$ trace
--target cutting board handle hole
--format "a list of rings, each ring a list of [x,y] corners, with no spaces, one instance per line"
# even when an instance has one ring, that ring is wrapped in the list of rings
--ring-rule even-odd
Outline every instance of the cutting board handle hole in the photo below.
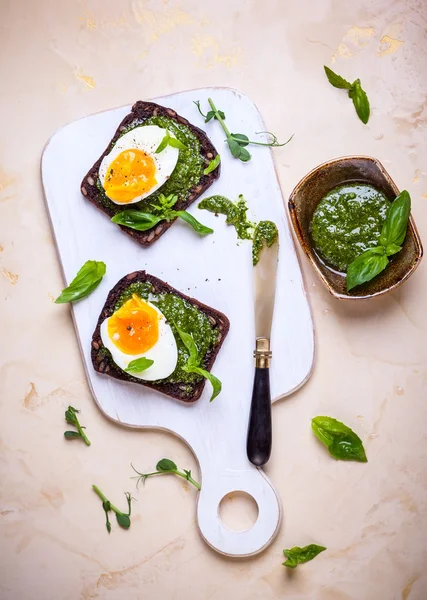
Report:
[[[224,526],[233,531],[246,531],[252,528],[258,519],[259,509],[257,502],[251,495],[243,491],[236,490],[226,494],[222,499],[218,508],[218,514]]]

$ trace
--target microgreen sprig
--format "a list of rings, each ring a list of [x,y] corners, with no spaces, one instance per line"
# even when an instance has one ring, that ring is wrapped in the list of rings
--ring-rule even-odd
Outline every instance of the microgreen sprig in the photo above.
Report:
[[[141,473],[131,464],[132,469],[137,473],[137,477],[133,477],[133,479],[137,479],[137,488],[140,482],[145,483],[147,478],[155,475],[170,474],[176,475],[185,479],[195,486],[199,490],[201,489],[201,485],[196,481],[195,481],[191,475],[191,470],[182,469],[184,470],[180,471],[177,466],[171,459],[164,458],[158,462],[156,466],[156,471],[149,473]]]
[[[64,431],[64,437],[68,440],[81,439],[89,446],[92,444],[84,432],[85,427],[81,426],[79,421],[77,415],[80,411],[70,405],[65,412],[65,419],[67,423],[76,427],[78,431]]]
[[[106,516],[106,527],[109,534],[111,531],[111,525],[108,512],[112,511],[115,513],[117,521],[120,526],[125,529],[129,529],[131,522],[130,518],[131,514],[131,503],[134,499],[128,491],[125,494],[128,505],[128,513],[124,513],[121,511],[110,502],[96,485],[92,485],[92,488],[102,501],[102,506]]]
[[[197,107],[201,115],[205,118],[205,122],[209,122],[214,117],[221,125],[226,135],[226,141],[229,147],[231,153],[234,157],[239,159],[243,162],[247,162],[251,159],[251,155],[245,147],[249,145],[255,145],[271,147],[279,147],[284,146],[291,141],[293,135],[285,142],[281,144],[273,133],[267,131],[263,132],[257,132],[257,135],[266,134],[270,137],[269,141],[263,142],[249,139],[247,135],[238,133],[231,133],[224,122],[225,118],[224,112],[217,109],[212,99],[208,97],[208,100],[211,110],[205,115],[201,110],[199,101],[193,101]]]
[[[202,117],[205,119],[205,123],[209,122],[214,117],[217,121],[217,117],[214,110],[211,110],[206,114],[203,113],[200,106],[200,101],[193,101]],[[223,112],[219,110],[218,113],[223,120],[226,118],[224,112]]]

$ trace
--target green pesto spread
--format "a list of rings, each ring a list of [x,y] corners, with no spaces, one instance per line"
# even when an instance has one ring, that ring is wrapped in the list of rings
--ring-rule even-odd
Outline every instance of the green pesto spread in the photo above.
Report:
[[[191,334],[197,347],[201,363],[207,353],[215,344],[218,338],[218,332],[214,328],[207,315],[201,311],[195,306],[181,298],[170,293],[162,294],[152,294],[152,284],[148,282],[138,282],[130,285],[120,296],[115,306],[116,311],[135,294],[144,299],[149,301],[163,313],[172,329],[177,344],[178,354],[178,361],[174,372],[168,377],[161,380],[161,382],[189,384],[188,392],[191,392],[191,385],[200,381],[203,377],[194,373],[187,373],[183,368],[189,358],[189,354],[187,350],[175,328],[175,323],[186,332]]]
[[[255,266],[259,261],[261,251],[265,244],[270,248],[274,243],[278,241],[278,230],[276,225],[271,221],[260,221],[257,226],[254,233],[253,239],[252,254],[253,266]]]
[[[352,183],[337,187],[324,196],[314,212],[310,227],[312,237],[316,251],[325,262],[341,271],[346,271],[350,263],[359,255],[368,249],[377,246],[381,230],[391,204],[384,195],[373,187],[362,183]]]
[[[238,203],[234,203],[225,197],[217,195],[203,199],[198,205],[198,208],[207,210],[217,215],[222,214],[226,216],[226,223],[235,227],[238,239],[252,239],[255,224],[249,221],[246,214],[248,209],[247,204],[242,195],[239,195]]]
[[[166,182],[152,194],[139,202],[132,204],[132,210],[145,210],[158,199],[159,194],[177,194],[180,201],[186,198],[190,189],[199,183],[205,167],[204,161],[200,151],[200,142],[189,127],[170,118],[162,116],[153,116],[143,121],[138,118],[122,131],[122,136],[138,126],[156,125],[167,130],[186,146],[186,149],[180,149],[177,163],[174,170]],[[117,205],[107,197],[98,176],[97,185],[100,195],[100,200],[103,205],[118,213],[123,211],[123,205]],[[115,146],[112,144],[109,151]]]

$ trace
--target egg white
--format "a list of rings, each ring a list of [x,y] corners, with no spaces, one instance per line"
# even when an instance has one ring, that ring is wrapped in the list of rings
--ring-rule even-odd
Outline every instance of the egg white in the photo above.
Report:
[[[151,195],[165,183],[175,169],[179,155],[179,150],[168,145],[160,153],[156,154],[156,150],[167,133],[167,130],[154,125],[147,125],[134,128],[119,138],[110,153],[105,156],[102,161],[99,170],[99,175],[102,186],[108,198],[109,197],[107,192],[104,187],[105,179],[111,164],[120,153],[126,150],[139,149],[152,157],[156,166],[156,170],[155,177],[158,183],[145,193],[138,196],[127,202],[119,202],[111,198],[109,199],[116,204],[125,206],[126,205],[135,203]],[[171,137],[175,136],[170,132]]]
[[[157,312],[159,316],[159,337],[154,346],[145,352],[140,354],[130,355],[124,353],[117,347],[109,336],[108,331],[108,324],[109,318],[105,319],[101,325],[100,332],[103,345],[110,351],[114,362],[120,369],[125,370],[131,361],[143,357],[155,361],[148,369],[139,373],[127,373],[140,380],[152,381],[164,379],[171,375],[176,368],[178,357],[178,351],[176,341],[171,328],[162,312],[154,305],[150,302],[146,303]]]

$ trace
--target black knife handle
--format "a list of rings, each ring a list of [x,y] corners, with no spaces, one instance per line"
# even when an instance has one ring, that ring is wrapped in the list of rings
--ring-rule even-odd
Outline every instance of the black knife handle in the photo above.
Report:
[[[272,444],[272,425],[269,368],[260,368],[256,367],[255,371],[247,440],[247,456],[251,463],[258,467],[265,465],[268,461],[270,457]]]

